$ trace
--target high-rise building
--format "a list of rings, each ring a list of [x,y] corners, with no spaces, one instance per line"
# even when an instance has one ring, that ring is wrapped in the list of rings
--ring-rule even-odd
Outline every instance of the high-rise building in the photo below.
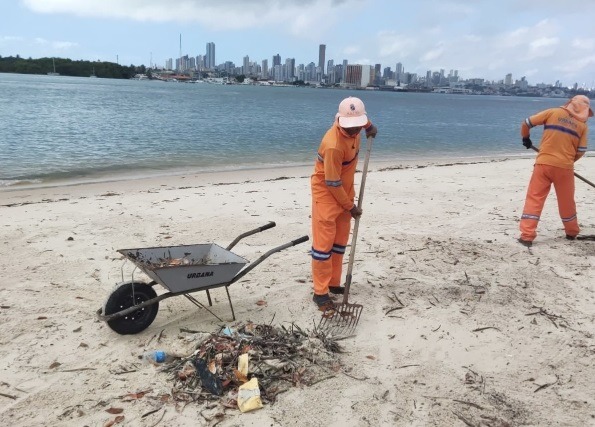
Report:
[[[206,45],[205,66],[208,69],[215,69],[216,65],[215,58],[215,43],[211,42],[210,42]]]
[[[280,66],[281,64],[281,56],[278,54],[273,56],[273,65],[272,63],[273,68],[278,65]]]
[[[249,76],[250,74],[250,62],[249,57],[247,54],[243,59],[243,63],[242,72],[245,76]]]
[[[326,46],[325,44],[321,44],[320,46],[319,44],[319,56],[318,67],[320,67],[320,71],[323,76],[325,73],[325,56]]]
[[[512,74],[510,73],[505,76],[505,85],[507,86],[511,86],[512,84]]]
[[[349,86],[357,87],[361,86],[362,76],[362,65],[350,64],[346,66],[346,78],[344,83]]]
[[[372,79],[374,84],[375,85],[379,85],[382,77],[381,74],[381,64],[375,64],[374,69],[374,75]]]
[[[286,69],[286,80],[289,81],[293,81],[293,80],[295,76],[295,58],[287,58],[285,63]]]
[[[269,74],[268,65],[268,61],[269,60],[265,59],[263,60],[262,61],[262,70],[261,75],[263,79],[268,79],[268,72]]]
[[[346,83],[346,75],[348,63],[348,60],[344,59],[342,65],[342,72],[341,81],[342,83]]]

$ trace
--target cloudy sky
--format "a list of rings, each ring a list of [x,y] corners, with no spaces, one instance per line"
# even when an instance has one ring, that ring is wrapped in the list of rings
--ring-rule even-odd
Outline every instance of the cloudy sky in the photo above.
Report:
[[[500,81],[510,72],[515,80],[525,75],[530,84],[561,82],[565,85],[595,86],[595,26],[591,23],[595,12],[595,0],[564,4],[557,0],[418,0],[403,2],[395,0],[1,0],[0,5],[0,56],[49,57],[111,61],[125,65],[156,64],[163,66],[167,59],[179,57],[179,38],[181,33],[183,54],[194,56],[205,53],[207,41],[216,43],[216,62],[232,61],[239,66],[247,54],[252,61],[272,60],[273,55],[280,54],[282,59],[295,58],[296,64],[318,62],[318,44],[327,44],[327,59],[364,64],[381,64],[394,70],[397,62],[401,62],[406,71],[425,75],[426,71],[457,69],[462,78],[483,78]]]

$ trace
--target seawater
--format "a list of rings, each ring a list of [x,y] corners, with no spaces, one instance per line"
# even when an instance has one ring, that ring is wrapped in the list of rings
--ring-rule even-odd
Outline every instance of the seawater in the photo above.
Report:
[[[357,96],[364,101],[369,116],[379,129],[372,153],[372,160],[454,159],[485,156],[500,157],[527,154],[520,143],[520,124],[524,118],[540,110],[563,104],[562,99],[387,92],[263,86],[194,84],[141,80],[94,79],[60,76],[0,74],[0,185],[6,186],[26,182],[48,182],[58,179],[77,179],[133,174],[147,175],[177,171],[206,171],[313,164],[321,137],[332,123],[339,103],[346,96]],[[540,136],[534,130],[535,140]]]

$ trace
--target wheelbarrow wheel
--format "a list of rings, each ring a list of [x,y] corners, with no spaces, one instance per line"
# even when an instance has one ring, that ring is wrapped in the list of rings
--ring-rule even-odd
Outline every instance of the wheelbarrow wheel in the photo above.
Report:
[[[103,311],[105,315],[114,314],[136,305],[157,297],[155,290],[150,285],[140,282],[124,283],[120,285],[111,293],[106,302]],[[123,335],[130,334],[135,334],[144,330],[153,322],[158,312],[159,303],[158,301],[150,305],[139,309],[126,315],[109,320],[107,323],[110,328],[116,332]]]

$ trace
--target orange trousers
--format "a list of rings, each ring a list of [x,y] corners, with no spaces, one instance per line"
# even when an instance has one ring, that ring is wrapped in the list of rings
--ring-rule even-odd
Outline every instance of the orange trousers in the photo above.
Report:
[[[536,164],[533,171],[528,188],[524,207],[520,223],[521,239],[528,241],[532,241],[537,237],[536,229],[547,197],[553,183],[557,198],[559,212],[566,234],[572,236],[579,234],[580,229],[578,225],[575,200],[574,201],[575,187],[574,173],[572,169],[566,169],[548,165]]]
[[[351,222],[351,214],[336,203],[326,203],[313,199],[312,204],[312,270],[314,293],[318,295],[328,294],[329,286],[339,286],[341,282],[343,257],[349,237]]]

